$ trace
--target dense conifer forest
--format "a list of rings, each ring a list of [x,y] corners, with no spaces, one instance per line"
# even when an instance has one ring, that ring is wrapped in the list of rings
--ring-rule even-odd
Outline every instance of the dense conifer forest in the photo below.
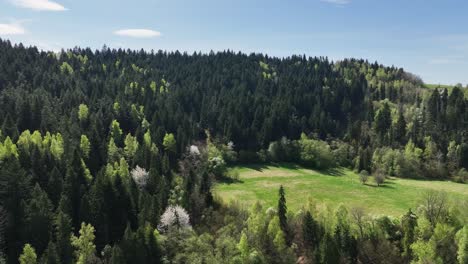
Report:
[[[280,58],[259,54],[245,54],[228,51],[208,54],[102,48],[98,50],[75,48],[57,53],[47,52],[1,40],[0,49],[0,263],[461,263],[468,263],[468,200],[449,201],[444,193],[434,191],[425,194],[418,208],[410,208],[402,217],[370,216],[364,209],[341,207],[323,210],[304,200],[304,208],[297,212],[288,211],[287,198],[295,194],[282,187],[278,191],[278,207],[265,209],[259,203],[248,209],[236,204],[222,204],[210,190],[217,181],[236,181],[227,168],[233,164],[288,162],[319,170],[331,170],[347,167],[361,174],[364,184],[371,175],[379,186],[389,177],[448,180],[464,184],[468,181],[468,89],[460,84],[452,88],[426,88],[420,78],[399,68],[358,59],[349,59],[335,62],[323,57],[295,56]]]

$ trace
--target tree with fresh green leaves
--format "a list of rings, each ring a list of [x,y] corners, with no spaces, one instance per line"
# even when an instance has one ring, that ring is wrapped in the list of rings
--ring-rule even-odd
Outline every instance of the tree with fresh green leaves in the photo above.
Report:
[[[90,260],[95,258],[96,251],[96,247],[94,244],[95,234],[95,230],[93,226],[89,224],[82,223],[79,232],[79,237],[75,236],[76,235],[71,235],[71,245],[75,248],[75,252],[74,252],[77,264],[86,264]]]
[[[139,145],[138,141],[137,140],[135,136],[134,138],[131,134],[127,134],[127,135],[124,141],[124,153],[127,159],[133,159],[138,149]]]
[[[23,251],[19,258],[19,263],[22,264],[36,264],[37,262],[37,257],[35,249],[29,244],[25,244]]]
[[[468,264],[468,226],[466,225],[456,233],[456,241],[458,248],[457,255],[457,259],[459,264]]]
[[[163,145],[166,151],[168,151],[174,153],[176,152],[176,141],[174,135],[171,133],[166,133],[163,140]]]
[[[80,149],[82,154],[84,158],[88,158],[91,148],[91,144],[87,136],[85,135],[81,135],[80,142]]]
[[[89,114],[89,110],[87,105],[85,104],[81,104],[79,105],[78,114],[78,118],[80,122],[86,122],[88,120]]]

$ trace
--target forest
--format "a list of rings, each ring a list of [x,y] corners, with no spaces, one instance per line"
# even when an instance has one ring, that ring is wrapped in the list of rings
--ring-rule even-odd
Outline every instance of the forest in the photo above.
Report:
[[[296,195],[281,186],[278,190],[278,206],[266,208],[258,202],[248,209],[237,203],[222,203],[211,191],[216,182],[238,181],[228,167],[240,164],[288,162],[319,170],[353,169],[365,184],[371,176],[380,187],[388,177],[411,178],[423,181],[442,180],[468,184],[468,87],[427,87],[419,77],[394,66],[390,67],[360,59],[332,61],[325,57],[294,56],[279,58],[257,53],[247,54],[229,51],[191,54],[177,52],[112,49],[105,46],[100,50],[81,48],[50,52],[0,39],[0,263],[323,263],[468,263],[468,200],[451,201],[445,193],[436,190],[425,193],[418,208],[411,208],[401,217],[368,214],[364,208],[323,208],[307,200],[299,211],[288,210],[287,199]]]

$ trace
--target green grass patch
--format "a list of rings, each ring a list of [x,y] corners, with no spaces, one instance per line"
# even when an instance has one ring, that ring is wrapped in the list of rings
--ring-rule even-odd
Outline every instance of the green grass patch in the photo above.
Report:
[[[423,88],[434,89],[441,89],[448,88],[446,89],[450,90],[455,86],[451,85],[437,84],[424,84]]]
[[[455,201],[459,199],[468,199],[468,185],[445,181],[428,181],[394,178],[387,179],[384,185],[380,187],[375,186],[370,176],[368,185],[361,184],[358,175],[349,169],[341,169],[325,172],[315,171],[291,164],[282,164],[278,165],[251,165],[237,166],[230,169],[232,173],[239,173],[239,180],[228,183],[219,183],[215,186],[214,193],[223,202],[236,201],[243,205],[248,206],[258,201],[268,207],[277,205],[279,185],[285,186],[287,204],[289,209],[295,211],[305,206],[309,199],[333,207],[343,204],[348,207],[364,207],[369,213],[399,216],[405,213],[408,209],[417,207],[422,195],[429,190],[447,191],[449,198]]]

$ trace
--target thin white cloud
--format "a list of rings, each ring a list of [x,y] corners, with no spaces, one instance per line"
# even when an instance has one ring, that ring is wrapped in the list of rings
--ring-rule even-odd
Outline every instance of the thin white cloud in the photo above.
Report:
[[[351,0],[320,0],[320,1],[332,4],[339,5],[345,5],[351,3]]]
[[[162,36],[160,32],[148,29],[122,29],[114,32],[115,35],[128,37],[139,38],[150,38]]]
[[[22,35],[26,33],[26,31],[23,26],[18,23],[11,23],[7,24],[0,24],[0,35]]]
[[[11,0],[13,4],[14,4],[20,7],[25,8],[31,9],[39,11],[64,11],[69,10],[59,3],[47,0]]]
[[[448,56],[443,56],[434,58],[430,60],[429,59],[429,64],[434,65],[441,65],[456,64],[461,63],[464,61],[464,57],[459,55],[450,55]]]

